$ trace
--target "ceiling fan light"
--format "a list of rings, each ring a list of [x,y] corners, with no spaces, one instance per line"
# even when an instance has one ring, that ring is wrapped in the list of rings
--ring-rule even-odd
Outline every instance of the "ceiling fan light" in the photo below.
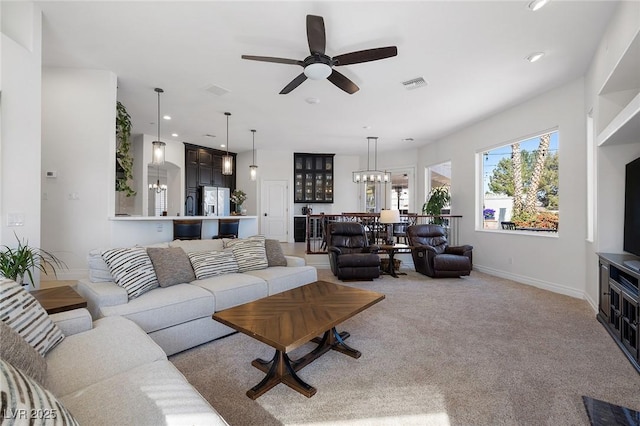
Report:
[[[304,68],[304,73],[308,79],[317,80],[325,79],[332,73],[332,69],[329,65],[322,63],[314,63],[309,65]]]

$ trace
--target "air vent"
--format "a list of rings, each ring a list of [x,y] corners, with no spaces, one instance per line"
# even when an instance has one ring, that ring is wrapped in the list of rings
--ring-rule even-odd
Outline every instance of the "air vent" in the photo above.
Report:
[[[419,77],[413,79],[402,82],[402,83],[407,90],[411,90],[426,86],[427,84],[423,77]]]
[[[217,96],[221,96],[225,94],[230,92],[231,91],[216,85],[212,84],[207,87],[204,90],[208,92]]]

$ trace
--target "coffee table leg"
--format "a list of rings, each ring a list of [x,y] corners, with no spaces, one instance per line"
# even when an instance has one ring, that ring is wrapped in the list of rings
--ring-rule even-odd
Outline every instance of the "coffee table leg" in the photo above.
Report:
[[[316,389],[305,382],[296,374],[297,369],[293,367],[287,354],[280,351],[276,350],[275,354],[271,361],[266,361],[261,359],[257,359],[252,362],[253,365],[263,371],[270,365],[269,369],[261,382],[246,392],[247,396],[254,400],[278,384],[283,383],[306,396],[311,397],[316,393]]]

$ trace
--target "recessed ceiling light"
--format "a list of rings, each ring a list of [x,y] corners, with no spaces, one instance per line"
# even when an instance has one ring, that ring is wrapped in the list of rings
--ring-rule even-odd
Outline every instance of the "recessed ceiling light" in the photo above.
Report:
[[[542,58],[545,54],[544,52],[536,52],[531,54],[525,58],[526,60],[532,63],[537,61]]]
[[[407,142],[412,142],[415,140],[412,138],[403,138],[402,141]]]
[[[364,128],[362,129],[364,129],[368,130],[372,128],[370,125],[366,125],[362,127]]]
[[[171,120],[171,116],[167,115],[165,115],[164,114],[163,119],[167,120]]]
[[[180,136],[176,133],[172,133],[171,136],[173,137],[177,137]]]
[[[550,0],[534,0],[530,2],[527,7],[532,11],[536,11],[540,9],[547,4]]]
[[[315,97],[309,97],[308,99],[307,97],[305,101],[309,104],[316,104],[320,103],[320,99]]]

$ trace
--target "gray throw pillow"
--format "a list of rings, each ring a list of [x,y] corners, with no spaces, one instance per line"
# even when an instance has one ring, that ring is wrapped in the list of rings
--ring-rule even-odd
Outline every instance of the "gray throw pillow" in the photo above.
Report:
[[[21,370],[31,378],[42,384],[45,377],[47,366],[45,358],[22,338],[18,333],[2,321],[0,321],[0,357]]]
[[[196,279],[189,257],[181,247],[163,248],[151,248],[147,248],[147,253],[153,265],[160,287],[167,287],[181,283],[188,283]]]
[[[287,266],[287,261],[284,254],[280,243],[278,240],[270,239],[265,239],[265,248],[268,265],[269,267],[276,266]]]

